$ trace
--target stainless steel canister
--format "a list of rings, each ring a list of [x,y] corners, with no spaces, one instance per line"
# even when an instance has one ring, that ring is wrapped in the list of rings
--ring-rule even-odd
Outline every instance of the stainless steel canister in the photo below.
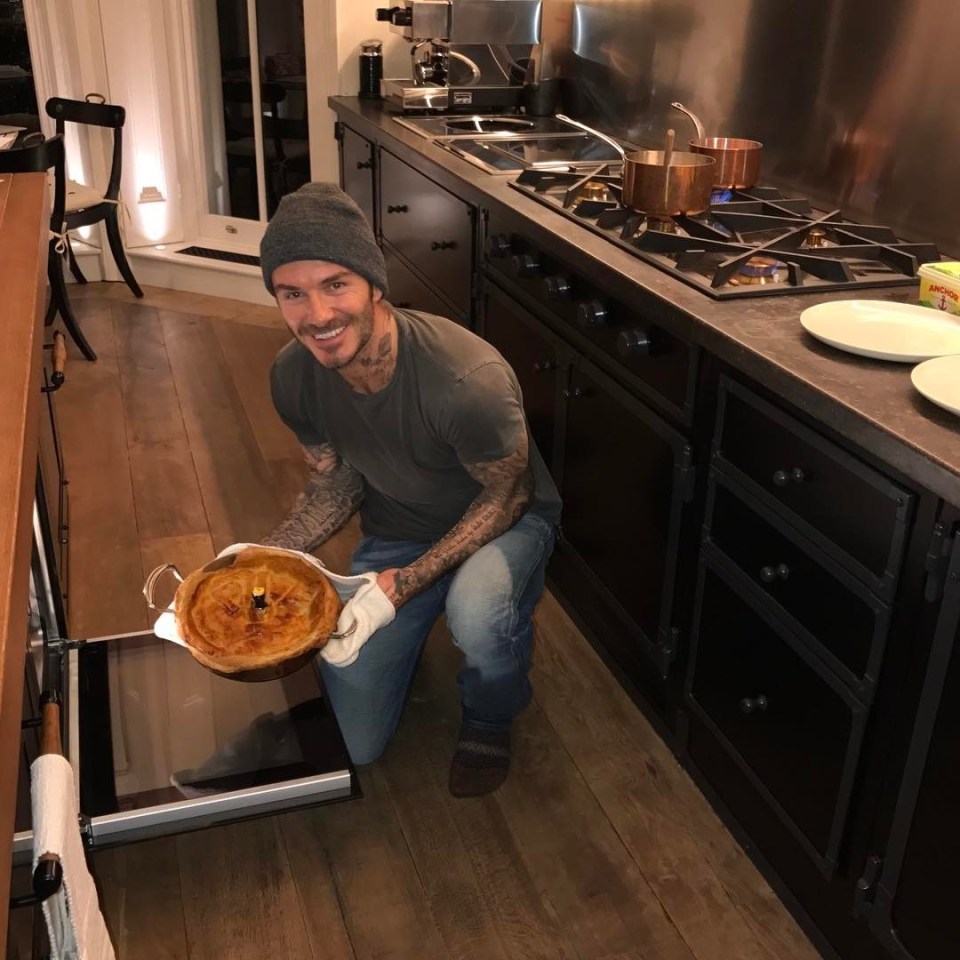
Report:
[[[383,65],[382,42],[376,38],[361,42],[361,52],[359,58],[359,97],[363,99],[379,99],[381,95],[380,90],[380,82],[383,76]]]

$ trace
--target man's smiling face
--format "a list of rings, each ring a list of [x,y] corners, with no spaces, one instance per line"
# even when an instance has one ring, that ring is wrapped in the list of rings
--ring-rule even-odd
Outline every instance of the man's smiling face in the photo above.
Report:
[[[321,365],[329,369],[338,370],[350,365],[367,348],[374,333],[376,305],[382,300],[382,292],[359,275],[338,264],[322,261],[311,260],[286,263],[276,269],[272,276],[273,287],[283,319],[297,339],[306,346]]]

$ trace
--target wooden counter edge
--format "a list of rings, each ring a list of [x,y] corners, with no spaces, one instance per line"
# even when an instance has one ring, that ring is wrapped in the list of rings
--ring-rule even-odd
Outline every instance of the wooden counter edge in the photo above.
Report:
[[[16,803],[28,606],[31,538],[40,400],[40,372],[46,288],[49,212],[45,174],[0,174],[0,320],[3,330],[3,349],[0,353],[0,905],[0,945],[5,949],[7,935],[11,853]]]

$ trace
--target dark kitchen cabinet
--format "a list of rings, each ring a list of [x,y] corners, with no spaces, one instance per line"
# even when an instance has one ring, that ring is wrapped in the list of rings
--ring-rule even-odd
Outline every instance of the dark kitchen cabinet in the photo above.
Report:
[[[890,605],[902,563],[915,496],[744,384],[721,375],[705,511],[695,618],[685,697],[693,723],[700,721],[725,748],[761,797],[826,876],[831,876],[837,863],[860,747],[891,623]],[[787,766],[777,763],[772,748],[791,758]],[[766,726],[767,734],[754,741],[753,734]]]
[[[389,288],[388,300],[396,307],[417,310],[448,318],[463,324],[467,323],[466,318],[459,313],[395,254],[388,246],[383,250]]]
[[[557,412],[560,386],[565,373],[565,354],[556,338],[543,331],[541,324],[498,289],[491,286],[486,293],[483,312],[483,335],[501,354],[515,371],[523,394],[524,408],[530,430],[537,447],[555,479],[559,481],[559,468],[556,461],[558,424]]]
[[[688,705],[714,735],[825,874],[831,874],[836,864],[864,731],[866,708],[840,680],[820,668],[806,644],[786,630],[761,603],[756,603],[735,572],[708,549],[703,553],[687,694]]]
[[[716,391],[692,631],[683,698],[683,749],[687,766],[730,823],[794,899],[820,942],[848,960],[874,960],[886,954],[863,918],[875,893],[879,867],[863,868],[878,857],[891,815],[922,675],[915,664],[930,639],[930,613],[923,610],[924,563],[930,561],[929,528],[936,516],[935,500],[897,481],[769,394],[722,370],[702,387]],[[869,899],[857,886],[865,872],[870,890]]]
[[[380,149],[380,181],[379,223],[382,241],[406,262],[464,317],[471,318],[474,286],[474,234],[477,209],[455,196],[415,169],[386,150]]]
[[[562,478],[564,544],[572,555],[586,588],[602,598],[621,626],[618,636],[608,640],[622,652],[649,659],[665,680],[677,651],[678,629],[674,621],[674,586],[684,510],[692,499],[692,449],[683,436],[590,363],[577,359],[564,392]]]
[[[563,500],[561,536],[549,571],[551,586],[595,646],[666,735],[674,734],[682,680],[675,667],[688,631],[689,605],[685,603],[692,545],[694,484],[693,443],[683,431],[692,414],[692,388],[697,362],[691,346],[653,320],[643,309],[619,300],[578,270],[574,262],[561,262],[515,231],[499,211],[491,211],[486,230],[481,330],[515,368],[523,390],[528,419],[541,450],[550,452],[549,460]]]
[[[338,122],[336,126],[336,135],[340,145],[340,169],[341,187],[358,205],[367,218],[375,232],[378,228],[376,220],[375,188],[376,182],[376,158],[374,144],[343,124]]]
[[[860,886],[863,912],[868,913],[870,927],[893,956],[907,960],[940,960],[960,953],[960,935],[954,913],[960,893],[957,865],[960,860],[960,627],[960,535],[955,521],[942,570],[932,572],[933,588],[943,594],[910,747],[899,792],[893,824],[882,852],[869,859]]]

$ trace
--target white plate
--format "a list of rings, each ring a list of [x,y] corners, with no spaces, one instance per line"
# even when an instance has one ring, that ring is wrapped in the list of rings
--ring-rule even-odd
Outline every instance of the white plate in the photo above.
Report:
[[[916,362],[951,354],[960,354],[960,321],[949,314],[916,305],[891,303],[887,301],[853,300],[819,304],[802,311],[800,321],[805,330],[822,341],[848,352],[872,358],[902,362]]]
[[[951,412],[960,416],[960,355],[951,355],[928,360],[914,368],[911,374],[911,380],[914,386],[922,395],[935,404]]]

